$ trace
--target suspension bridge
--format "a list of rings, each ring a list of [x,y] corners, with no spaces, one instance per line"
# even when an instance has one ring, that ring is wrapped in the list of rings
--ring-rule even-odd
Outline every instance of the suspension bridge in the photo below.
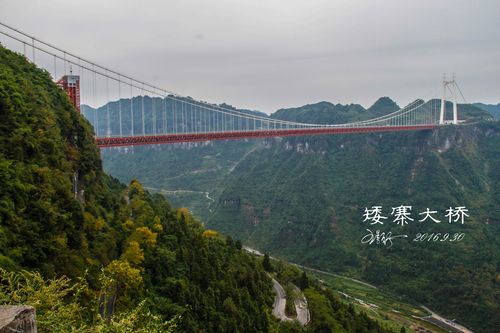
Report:
[[[99,147],[111,147],[220,140],[293,136],[426,130],[450,123],[455,124],[459,123],[456,96],[460,90],[454,79],[450,81],[443,80],[443,95],[440,99],[418,100],[395,112],[371,119],[341,124],[322,124],[304,123],[273,118],[260,113],[243,111],[228,107],[209,103],[180,95],[103,66],[57,47],[0,22],[0,34],[3,38],[2,45],[22,54],[29,60],[38,66],[46,69],[57,82],[60,87],[65,90],[78,111],[82,113],[94,127],[95,139]],[[453,120],[446,120],[446,105],[447,91],[453,99]],[[87,105],[97,105],[97,99],[104,99],[102,107],[91,107]]]

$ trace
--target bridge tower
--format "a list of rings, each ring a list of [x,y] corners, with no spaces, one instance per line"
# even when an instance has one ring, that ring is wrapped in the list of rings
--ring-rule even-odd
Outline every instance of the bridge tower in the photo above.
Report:
[[[443,75],[442,88],[443,86],[443,93],[441,101],[440,112],[440,118],[439,123],[440,125],[444,124],[444,118],[446,110],[446,75]]]
[[[73,75],[72,73],[69,75],[65,75],[57,81],[57,85],[61,87],[67,94],[69,98],[80,114],[80,79],[78,75]]]
[[[445,122],[446,107],[447,91],[451,92],[451,96],[453,104],[453,119],[452,124],[458,124],[458,112],[457,97],[456,99],[457,94],[458,86],[455,80],[455,76],[453,73],[453,77],[451,81],[446,80],[446,76],[444,74],[442,83],[443,89],[443,96],[441,102],[440,117],[439,124],[444,124]]]

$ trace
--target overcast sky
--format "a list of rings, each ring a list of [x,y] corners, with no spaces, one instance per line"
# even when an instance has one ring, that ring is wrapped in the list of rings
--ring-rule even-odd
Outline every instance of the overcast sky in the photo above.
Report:
[[[403,105],[417,98],[439,97],[442,74],[455,72],[461,89],[468,101],[500,103],[500,0],[494,0],[363,0],[166,0],[162,1],[92,0],[0,0],[0,21],[87,58],[178,93],[217,103],[227,102],[238,107],[260,110],[269,113],[283,107],[299,106],[324,100],[336,103],[358,103],[369,107],[379,96],[388,96]]]

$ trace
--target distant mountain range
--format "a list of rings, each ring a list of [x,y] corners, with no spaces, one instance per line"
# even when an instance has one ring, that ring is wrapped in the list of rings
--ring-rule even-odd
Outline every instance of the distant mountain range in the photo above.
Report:
[[[362,106],[358,104],[336,104],[324,101],[318,103],[305,105],[300,107],[281,109],[270,115],[271,118],[308,123],[333,124],[344,123],[370,119],[382,116],[400,109],[397,103],[388,97],[380,97],[373,105],[366,109]],[[474,120],[491,118],[489,114],[480,108],[473,105],[465,104],[459,104],[459,118],[462,119]],[[447,119],[451,118],[452,103],[447,101]]]
[[[496,104],[497,105],[492,104],[474,103],[473,105],[478,107],[488,112],[492,115],[497,119],[500,119],[500,103]]]

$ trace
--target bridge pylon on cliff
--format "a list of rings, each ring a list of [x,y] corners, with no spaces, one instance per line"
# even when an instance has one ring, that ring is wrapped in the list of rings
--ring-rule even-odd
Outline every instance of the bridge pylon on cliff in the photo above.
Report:
[[[465,99],[455,79],[455,75],[453,73],[452,80],[447,80],[445,75],[443,75],[442,88],[443,86],[443,93],[441,101],[440,113],[439,124],[442,125],[447,123],[451,123],[445,120],[446,116],[446,102],[448,97],[450,97],[452,101],[453,105],[453,120],[450,122],[455,125],[459,123],[458,116],[458,112],[457,95],[460,94],[465,102]],[[448,91],[452,95],[448,96]]]

